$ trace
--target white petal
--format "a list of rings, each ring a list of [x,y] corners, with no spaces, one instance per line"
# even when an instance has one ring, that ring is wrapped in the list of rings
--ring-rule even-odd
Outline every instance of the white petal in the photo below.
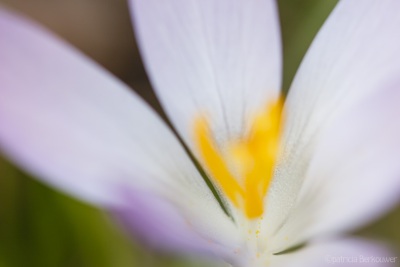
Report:
[[[368,242],[361,239],[345,239],[341,240],[337,240],[324,243],[313,243],[308,245],[304,248],[292,253],[274,256],[271,261],[271,266],[288,267],[296,267],[300,266],[313,267],[333,266],[348,267],[352,266],[369,267],[383,267],[396,266],[400,259],[383,244]]]
[[[398,137],[392,135],[387,141],[372,135],[379,128],[383,135],[390,135],[390,131],[397,132],[400,126],[395,114],[399,112],[398,104],[391,100],[392,94],[397,100],[396,84],[389,84],[400,72],[400,15],[400,2],[395,0],[376,1],[372,0],[363,1],[341,1],[320,31],[305,58],[294,81],[287,100],[286,107],[287,121],[284,138],[284,154],[267,201],[269,213],[266,217],[265,227],[269,228],[270,234],[274,234],[289,220],[287,216],[292,210],[298,197],[299,190],[305,180],[321,179],[332,180],[343,186],[350,185],[344,192],[332,192],[332,197],[346,201],[353,201],[357,195],[357,206],[361,209],[352,215],[347,212],[343,216],[337,208],[331,211],[326,208],[326,212],[332,212],[332,216],[340,217],[342,222],[353,220],[366,222],[364,214],[368,209],[372,214],[384,207],[382,202],[393,203],[393,191],[398,189],[398,184],[393,188],[389,188],[396,184],[392,162],[399,156]],[[370,148],[378,153],[373,158],[360,160],[360,151],[354,151],[356,145],[360,145],[362,150]],[[368,101],[361,104],[367,96],[382,89],[379,105]],[[368,124],[364,121],[372,115],[368,109],[369,103],[376,113]],[[333,170],[325,168],[334,167],[321,160],[337,160]],[[388,188],[388,192],[381,191],[371,192],[375,184],[379,188]],[[320,162],[319,166],[314,162],[315,171],[311,172],[310,165],[313,161]],[[363,186],[361,179],[365,179],[366,192],[360,193]],[[320,150],[317,155],[316,149],[320,146],[326,147],[327,151]],[[311,177],[322,173],[329,176]],[[336,129],[332,125],[333,120],[337,120]],[[351,204],[342,208],[352,210]],[[366,105],[367,108],[356,107],[356,105]],[[320,208],[325,208],[324,203],[320,203]],[[338,144],[339,133],[342,140]],[[313,217],[308,213],[303,216]],[[372,203],[369,198],[377,200]],[[332,200],[326,196],[326,201]],[[353,226],[357,223],[349,222]]]
[[[109,207],[128,205],[120,193],[121,189],[156,196],[171,204],[179,215],[193,225],[193,229],[204,238],[209,237],[230,247],[237,245],[238,240],[233,223],[223,212],[210,191],[178,142],[171,132],[158,117],[135,95],[125,86],[84,56],[36,25],[0,9],[0,142],[5,152],[18,164],[49,183],[84,200]],[[213,220],[211,223],[206,216],[212,216]],[[160,217],[160,221],[169,219]]]
[[[276,238],[281,239],[280,235],[285,235],[295,239],[299,237],[306,238],[315,236],[322,233],[332,233],[352,229],[368,222],[378,217],[396,204],[400,199],[400,166],[398,162],[400,155],[400,106],[400,79],[397,80],[368,97],[333,120],[330,124],[320,135],[319,143],[315,150],[294,210]]]
[[[228,138],[243,135],[252,114],[267,104],[271,97],[275,97],[279,94],[281,79],[281,53],[278,17],[275,2],[271,0],[222,0],[218,1],[210,0],[168,0],[164,1],[150,0],[131,0],[135,25],[144,61],[157,94],[176,128],[188,145],[192,146],[192,130],[194,118],[199,115],[207,114],[217,139],[222,142]]]

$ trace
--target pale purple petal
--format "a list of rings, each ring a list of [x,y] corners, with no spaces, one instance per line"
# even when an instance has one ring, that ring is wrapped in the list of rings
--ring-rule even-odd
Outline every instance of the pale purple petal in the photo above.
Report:
[[[148,247],[166,252],[193,254],[194,251],[198,256],[203,256],[218,259],[222,258],[227,261],[233,263],[238,263],[242,260],[236,257],[234,251],[239,249],[234,241],[227,246],[227,242],[222,242],[218,239],[219,233],[214,234],[198,231],[198,222],[185,219],[172,203],[166,199],[147,192],[121,190],[122,195],[125,199],[126,204],[115,208],[111,208],[112,212],[126,228],[129,231],[136,237],[143,241]],[[205,211],[203,215],[207,217],[211,222],[214,221],[213,216],[206,211],[202,210],[202,206],[192,208],[194,209],[200,209],[199,212]]]
[[[39,26],[5,10],[0,8],[0,142],[3,152],[17,164],[46,182],[81,199],[102,206],[115,208],[129,206],[119,194],[119,188],[147,193],[167,200],[173,204],[176,213],[189,222],[195,221],[196,232],[211,236],[228,246],[236,246],[238,239],[236,229],[231,220],[226,216],[196,169],[173,134],[149,107],[124,85],[83,55]],[[160,214],[159,221],[168,219],[168,214]],[[209,221],[205,215],[212,216],[213,221]]]

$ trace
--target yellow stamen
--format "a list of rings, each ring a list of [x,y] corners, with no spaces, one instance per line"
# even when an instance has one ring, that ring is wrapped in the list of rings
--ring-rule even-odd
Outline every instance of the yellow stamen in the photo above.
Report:
[[[272,180],[273,173],[276,162],[280,140],[282,119],[282,102],[280,99],[267,105],[266,109],[256,116],[252,124],[249,135],[241,140],[235,140],[227,144],[229,157],[223,157],[221,152],[215,144],[206,118],[202,116],[196,118],[194,131],[195,142],[199,151],[202,162],[214,181],[216,182],[219,188],[234,205],[242,210],[246,216],[250,219],[258,218],[264,213],[264,199]],[[228,160],[236,166],[238,170],[236,177],[232,173],[227,164]]]
[[[218,152],[214,146],[211,140],[210,136],[211,134],[206,119],[203,117],[196,119],[195,130],[196,143],[200,149],[201,156],[208,170],[211,174],[214,179],[216,179],[220,187],[230,200],[237,206],[238,204],[238,199],[240,195],[243,195],[243,189],[239,185],[236,180],[231,174],[226,165],[224,160]]]

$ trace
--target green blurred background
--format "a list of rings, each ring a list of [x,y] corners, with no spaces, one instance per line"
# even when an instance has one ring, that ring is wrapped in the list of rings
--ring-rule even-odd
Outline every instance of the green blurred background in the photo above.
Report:
[[[203,266],[208,264],[191,259],[168,255],[163,255],[145,248],[130,238],[114,224],[107,214],[56,191],[38,182],[0,156],[0,267],[110,267],[157,266]],[[128,84],[154,106],[158,107],[142,65],[136,45],[125,0],[0,0],[4,4],[26,14],[45,25],[72,43]],[[337,2],[333,0],[279,0],[284,48],[284,89],[287,90],[300,61],[319,28]],[[374,223],[354,234],[384,240],[400,248],[400,208],[397,208],[379,221]]]

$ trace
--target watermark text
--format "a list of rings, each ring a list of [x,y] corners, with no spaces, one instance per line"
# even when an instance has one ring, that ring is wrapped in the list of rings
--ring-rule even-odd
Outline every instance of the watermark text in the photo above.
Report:
[[[331,255],[327,254],[325,257],[325,261],[330,264],[334,265],[337,264],[337,265],[342,264],[352,264],[350,263],[357,264],[369,264],[373,265],[379,263],[395,263],[399,261],[399,257],[395,256],[371,256],[363,255],[349,256],[345,256]]]

